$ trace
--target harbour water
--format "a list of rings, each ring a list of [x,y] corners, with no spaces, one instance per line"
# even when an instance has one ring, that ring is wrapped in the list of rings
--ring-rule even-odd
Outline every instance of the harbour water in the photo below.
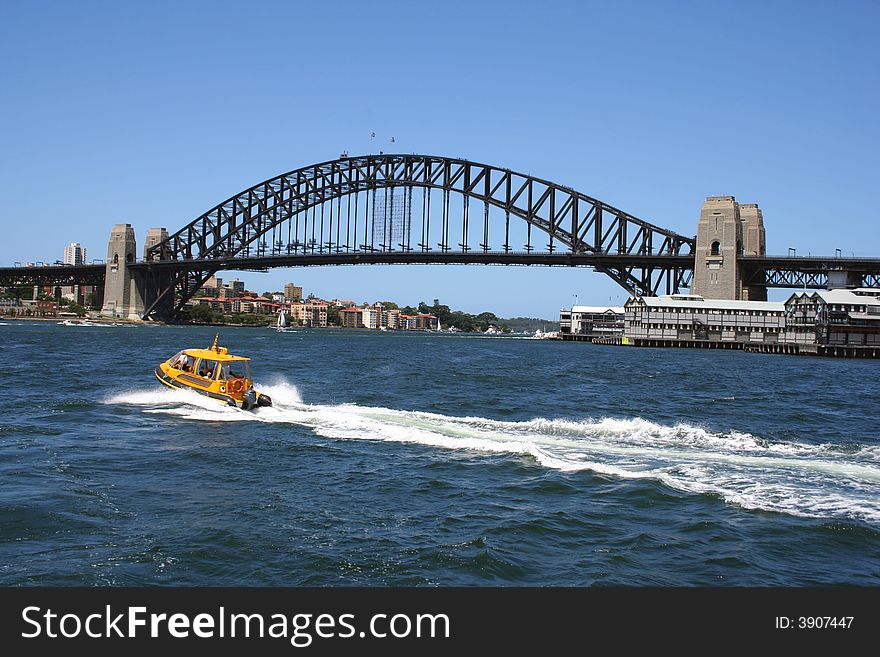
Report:
[[[838,584],[880,585],[880,377],[877,363],[737,352],[621,348],[510,337],[332,330],[222,329],[220,343],[252,358],[257,387],[269,393],[276,405],[250,414],[186,392],[163,388],[151,373],[156,364],[184,347],[209,346],[215,329],[207,327],[123,326],[61,326],[53,323],[7,322],[0,327],[4,408],[0,429],[0,585],[365,585],[369,586],[530,585],[796,586]]]

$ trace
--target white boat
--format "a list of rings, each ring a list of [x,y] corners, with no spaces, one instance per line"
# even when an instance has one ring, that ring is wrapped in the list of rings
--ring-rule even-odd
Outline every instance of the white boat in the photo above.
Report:
[[[279,332],[293,332],[292,329],[288,328],[286,317],[286,315],[283,311],[279,312],[276,324],[276,330]]]
[[[531,339],[558,339],[558,331],[545,332],[541,329],[537,329]]]

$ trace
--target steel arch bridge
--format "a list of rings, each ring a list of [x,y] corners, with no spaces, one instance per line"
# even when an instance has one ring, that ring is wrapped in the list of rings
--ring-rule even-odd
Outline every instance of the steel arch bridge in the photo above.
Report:
[[[259,183],[222,202],[148,250],[145,262],[131,265],[144,272],[149,290],[144,317],[164,318],[175,315],[208,278],[221,269],[264,269],[283,266],[426,263],[590,266],[606,274],[632,294],[674,293],[690,284],[694,263],[694,239],[652,224],[569,187],[507,169],[461,159],[424,155],[380,154],[337,159],[296,169]]]

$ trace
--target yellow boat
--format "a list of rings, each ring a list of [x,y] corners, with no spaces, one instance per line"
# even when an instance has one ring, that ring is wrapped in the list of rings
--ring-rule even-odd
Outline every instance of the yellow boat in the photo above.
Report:
[[[174,389],[189,389],[226,404],[247,410],[273,405],[270,397],[254,389],[249,367],[250,358],[230,355],[227,348],[218,346],[218,336],[215,336],[213,344],[209,349],[187,349],[179,352],[156,367],[155,374],[160,382]]]

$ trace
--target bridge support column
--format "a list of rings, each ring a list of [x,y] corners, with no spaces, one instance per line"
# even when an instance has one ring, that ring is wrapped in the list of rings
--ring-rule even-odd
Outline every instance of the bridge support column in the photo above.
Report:
[[[740,255],[759,256],[765,255],[765,235],[762,212],[756,204],[738,204],[733,196],[708,197],[702,207],[697,233],[693,281],[691,293],[714,299],[745,300],[766,300],[766,288],[760,285],[747,285],[748,275],[739,261]]]
[[[108,248],[108,253],[106,269],[102,315],[126,319],[141,320],[144,309],[143,300],[143,277],[136,274],[128,267],[136,261],[136,241],[134,229],[130,224],[117,224],[112,228]]]

